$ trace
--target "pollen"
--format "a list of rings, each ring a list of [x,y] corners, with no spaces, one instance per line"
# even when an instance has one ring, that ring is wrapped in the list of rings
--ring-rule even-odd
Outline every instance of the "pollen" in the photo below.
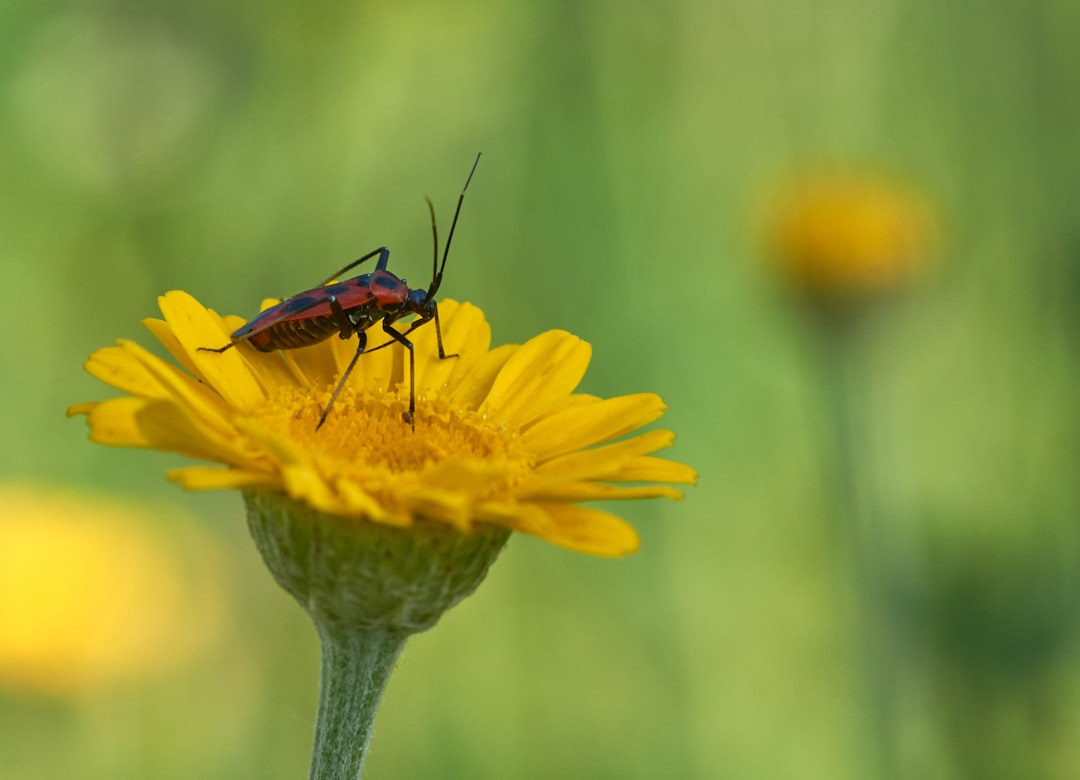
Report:
[[[406,386],[394,392],[353,391],[345,387],[323,427],[315,429],[330,394],[330,389],[322,393],[311,394],[294,387],[283,387],[255,416],[267,431],[299,444],[325,464],[332,464],[343,473],[361,469],[369,473],[373,468],[391,475],[415,473],[440,463],[486,463],[489,470],[494,464],[507,471],[508,480],[514,472],[526,473],[532,465],[529,453],[521,444],[517,426],[491,424],[474,410],[460,408],[439,397],[418,398],[414,427],[407,422],[408,391]]]

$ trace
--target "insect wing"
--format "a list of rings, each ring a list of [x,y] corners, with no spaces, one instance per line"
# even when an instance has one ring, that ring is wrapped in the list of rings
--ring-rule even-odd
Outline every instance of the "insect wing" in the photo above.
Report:
[[[342,308],[347,311],[372,304],[375,300],[369,286],[372,274],[366,274],[348,281],[329,285],[320,289],[330,296],[335,297]]]
[[[303,293],[285,300],[265,310],[233,333],[231,337],[233,341],[240,341],[257,334],[278,323],[288,320],[317,316],[316,309],[323,304],[329,312],[329,306],[324,300],[307,293]]]
[[[331,315],[330,298],[335,296],[343,309],[347,310],[371,303],[374,299],[367,287],[370,275],[364,275],[343,283],[337,283],[307,291],[291,297],[263,311],[231,335],[232,341],[242,341],[268,329],[276,324]]]

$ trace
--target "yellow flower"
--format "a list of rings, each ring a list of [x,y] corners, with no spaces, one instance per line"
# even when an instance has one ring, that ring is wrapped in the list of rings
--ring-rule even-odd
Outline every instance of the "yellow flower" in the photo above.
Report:
[[[570,549],[601,555],[620,555],[638,548],[634,529],[609,512],[577,505],[580,501],[682,496],[666,483],[693,483],[697,475],[689,467],[651,455],[674,442],[671,431],[656,430],[615,441],[660,417],[666,407],[658,396],[647,393],[604,399],[575,392],[592,354],[588,343],[564,331],[547,331],[524,344],[490,348],[490,329],[478,307],[443,301],[440,311],[446,350],[460,357],[439,360],[432,327],[415,331],[417,413],[415,433],[403,419],[409,395],[404,349],[394,346],[362,356],[322,429],[315,428],[339,375],[355,352],[355,341],[333,338],[309,348],[262,354],[246,343],[220,354],[198,349],[222,346],[244,320],[217,316],[184,292],[172,292],[159,299],[164,319],[144,322],[184,371],[129,340],[95,352],[86,365],[87,372],[130,395],[108,401],[73,405],[68,415],[86,414],[94,442],[165,450],[220,463],[226,467],[190,466],[170,471],[170,477],[189,489],[233,488],[282,494],[327,514],[394,526],[410,526],[419,518],[440,521],[466,532],[476,524],[489,524],[529,533]]]
[[[896,288],[911,278],[925,259],[932,239],[932,229],[926,205],[912,194],[883,180],[855,175],[846,175],[807,182],[789,192],[776,208],[772,227],[774,248],[785,276],[798,289],[815,296],[850,297]]]
[[[220,585],[210,576],[189,578],[191,563],[214,555],[208,542],[186,531],[182,547],[152,531],[137,508],[85,496],[12,485],[0,485],[0,647],[0,688],[57,694],[70,693],[132,679],[184,662],[204,646],[220,631],[222,612]]]

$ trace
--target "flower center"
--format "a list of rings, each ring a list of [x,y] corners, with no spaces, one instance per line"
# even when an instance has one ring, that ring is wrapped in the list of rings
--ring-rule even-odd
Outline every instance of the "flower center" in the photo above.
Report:
[[[417,400],[414,429],[405,418],[408,407],[408,387],[389,392],[343,389],[323,425],[316,431],[316,426],[329,398],[329,392],[317,393],[292,387],[282,387],[273,399],[255,415],[261,426],[301,447],[323,462],[336,461],[335,470],[347,472],[355,468],[369,472],[373,469],[396,474],[420,471],[427,466],[448,461],[482,463],[489,467],[506,467],[509,478],[530,469],[530,456],[520,444],[516,428],[491,424],[481,415],[437,396]]]

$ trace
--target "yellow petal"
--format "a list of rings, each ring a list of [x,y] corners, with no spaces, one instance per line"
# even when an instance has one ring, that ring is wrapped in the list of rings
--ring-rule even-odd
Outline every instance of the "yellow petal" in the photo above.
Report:
[[[590,449],[576,451],[543,461],[533,472],[538,480],[556,480],[569,481],[581,479],[609,479],[620,472],[626,465],[643,455],[670,446],[675,438],[671,431],[658,430],[645,433],[616,443]]]
[[[297,465],[307,467],[312,463],[312,457],[302,444],[269,433],[248,418],[238,417],[233,421],[236,429],[258,444],[261,449],[265,450],[272,460],[283,465]]]
[[[329,382],[329,375],[325,377],[319,374],[317,369],[309,372],[306,364],[302,361],[298,362],[296,358],[302,355],[305,350],[289,350],[280,352],[280,356],[288,374],[299,387],[308,388],[324,388]]]
[[[282,467],[282,478],[286,493],[293,499],[309,505],[317,510],[342,517],[357,516],[356,511],[335,492],[331,490],[326,481],[313,466],[302,464],[292,464]]]
[[[171,327],[166,321],[155,318],[144,318],[142,323],[151,333],[187,371],[198,378],[203,379],[197,367],[174,334]]]
[[[524,502],[520,503],[490,501],[480,504],[476,509],[478,519],[533,535],[572,550],[586,553],[613,557],[636,551],[640,545],[635,530],[619,518],[607,512],[565,504]]]
[[[538,504],[549,516],[552,525],[544,529],[542,536],[545,540],[572,550],[589,554],[615,557],[634,552],[639,548],[639,541],[636,531],[620,518],[605,511],[568,504]]]
[[[188,408],[170,401],[155,401],[148,402],[134,414],[134,423],[154,449],[178,452],[192,457],[242,466],[258,466],[260,456],[242,439],[227,438],[190,413]]]
[[[209,312],[187,293],[180,291],[173,291],[159,298],[159,305],[176,338],[197,368],[199,374],[233,406],[245,411],[264,401],[266,394],[235,347],[221,353],[201,351],[200,348],[217,348],[229,342],[229,334],[225,330],[220,318]]]
[[[297,349],[282,350],[281,354],[285,361],[292,364],[297,372],[305,378],[308,385],[314,388],[322,389],[334,382],[355,352],[356,346],[355,337],[345,341],[335,335],[322,343]],[[340,350],[343,356],[339,359],[337,354]],[[338,365],[343,361],[342,368]]]
[[[447,299],[439,303],[440,318],[443,324],[447,350],[452,352],[466,350],[482,354],[490,349],[491,330],[481,309],[469,302],[461,302],[451,299]]]
[[[220,318],[222,325],[225,331],[231,334],[240,329],[247,321],[242,317],[235,315],[221,315]]]
[[[88,413],[88,421],[91,431],[90,439],[101,444],[136,447],[178,452],[191,457],[245,465],[254,463],[252,457],[192,419],[184,408],[168,400],[145,399],[126,397],[103,402]]]
[[[474,506],[474,519],[478,521],[501,526],[543,538],[545,530],[551,525],[548,513],[535,504],[527,502],[488,500]]]
[[[570,502],[600,500],[623,500],[664,497],[680,501],[683,497],[682,492],[665,485],[651,485],[628,487],[600,484],[593,482],[574,482],[572,483],[563,483],[530,492],[524,497],[543,502]]]
[[[478,408],[490,392],[492,386],[508,360],[519,349],[519,345],[503,345],[487,353],[477,361],[463,377],[449,387],[450,391],[449,400],[465,408]]]
[[[652,481],[696,485],[698,475],[695,470],[683,464],[665,459],[648,456],[642,456],[623,467],[616,476],[609,478],[614,481]]]
[[[379,325],[367,330],[367,342],[364,353],[358,358],[348,384],[355,388],[363,387],[373,389],[379,392],[387,392],[398,386],[405,375],[403,367],[405,347],[393,341]],[[331,356],[334,360],[334,369],[326,386],[331,389],[337,385],[348,364],[356,354],[357,338],[354,336],[348,340],[334,339],[330,346]]]
[[[259,353],[248,345],[240,350],[241,356],[245,358],[249,369],[263,388],[268,397],[277,389],[283,386],[294,386],[307,387],[308,383],[296,373],[292,369],[283,358],[283,353]]]
[[[100,402],[85,402],[70,406],[66,411],[66,416],[69,418],[79,415],[88,415],[102,403]]]
[[[394,514],[389,512],[375,499],[359,485],[347,479],[339,479],[335,484],[335,488],[342,501],[350,508],[350,514],[386,524],[402,526],[407,526],[412,522],[407,514],[402,513]]]
[[[419,485],[399,487],[398,495],[402,497],[414,516],[435,519],[448,523],[463,531],[467,531],[471,526],[471,501],[469,497],[450,490],[445,490]]]
[[[543,461],[586,447],[613,439],[637,429],[660,417],[666,408],[659,396],[649,393],[643,393],[612,398],[585,405],[575,405],[544,418],[523,433],[521,441]]]
[[[491,338],[490,327],[478,308],[470,304],[447,300],[439,304],[439,311],[444,337],[444,348],[447,355],[458,355],[455,358],[439,359],[437,335],[433,323],[420,327],[411,338],[414,342],[416,351],[417,391],[425,394],[430,390],[456,386],[462,377],[469,373],[479,358],[488,352]]]
[[[515,493],[520,498],[534,498],[546,496],[561,485],[583,481],[626,481],[620,479],[621,472],[641,455],[670,445],[675,435],[668,431],[652,431],[635,437],[606,446],[569,453],[541,464],[521,482]]]
[[[566,411],[570,409],[589,406],[603,400],[597,396],[581,393],[574,393],[558,405],[557,409],[553,410],[559,412]]]
[[[280,480],[275,474],[234,468],[224,468],[201,466],[192,466],[169,470],[167,474],[169,479],[178,483],[183,487],[190,490],[234,489],[271,489],[280,487]]]
[[[250,420],[239,417],[235,422],[238,429],[255,441],[266,450],[280,471],[282,484],[286,493],[295,500],[304,502],[321,511],[342,516],[369,515],[367,503],[363,498],[363,492],[358,490],[351,494],[343,495],[333,488],[314,457],[314,453],[307,449],[300,443],[266,431]]]
[[[96,404],[87,413],[91,441],[102,444],[114,446],[124,446],[144,448],[156,448],[136,421],[136,417],[148,404],[156,402],[148,399],[129,397],[123,397]]]
[[[131,342],[121,342],[121,346],[100,349],[93,353],[84,365],[85,370],[94,377],[124,392],[143,398],[167,398],[169,394],[168,389],[149,372],[124,346]]]
[[[507,362],[497,377],[480,410],[494,420],[510,421],[525,425],[571,394],[583,377],[591,356],[591,345],[564,331],[553,330],[540,335],[523,344]]]
[[[133,342],[123,341],[121,344],[125,352],[141,366],[163,390],[162,396],[187,406],[193,415],[226,437],[232,434],[233,430],[229,422],[230,410],[221,397],[208,388]]]
[[[459,461],[449,460],[430,465],[421,471],[420,476],[423,483],[440,489],[453,490],[468,496],[477,496],[487,493],[495,487],[507,481],[509,474],[507,467],[503,464],[486,462],[478,460],[468,461]]]

